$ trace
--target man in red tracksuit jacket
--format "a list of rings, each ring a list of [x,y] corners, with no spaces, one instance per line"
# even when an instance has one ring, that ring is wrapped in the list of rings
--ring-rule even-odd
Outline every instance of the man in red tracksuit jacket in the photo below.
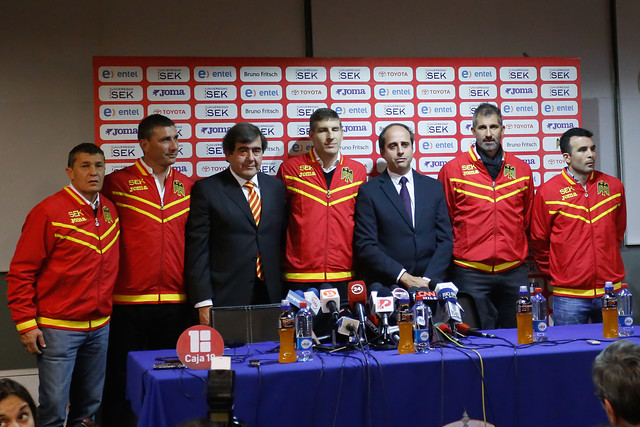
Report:
[[[500,327],[511,328],[516,326],[515,304],[518,297],[519,286],[527,283],[528,273],[523,263],[528,254],[527,232],[529,227],[533,194],[533,180],[531,170],[528,164],[502,149],[501,140],[504,129],[500,110],[492,104],[482,103],[474,111],[472,131],[476,139],[475,145],[446,164],[439,173],[439,178],[443,183],[453,230],[453,282],[465,293],[486,295],[498,311],[497,325],[486,316],[481,317],[481,327],[486,328]]]
[[[69,426],[86,419],[93,421],[101,402],[104,381],[110,316],[112,311],[112,296],[118,268],[119,244],[119,220],[115,207],[107,198],[100,195],[105,172],[105,163],[103,151],[93,144],[84,143],[77,146],[70,151],[67,172],[72,184],[37,205],[27,216],[7,276],[9,309],[28,353],[37,355],[39,390],[38,426],[62,426],[67,418]]]
[[[328,283],[337,288],[343,301],[347,298],[347,284],[353,277],[353,237],[355,202],[359,186],[366,181],[366,170],[362,164],[346,157],[340,153],[343,132],[340,118],[336,112],[328,108],[320,108],[311,115],[309,135],[314,145],[309,153],[290,158],[281,165],[277,175],[284,181],[289,209],[289,218],[286,240],[286,256],[284,264],[284,276],[285,290],[305,290]]]
[[[106,176],[103,193],[115,203],[120,217],[122,233],[120,267],[113,297],[114,309],[112,318],[103,409],[103,422],[106,426],[126,424],[125,414],[130,414],[125,398],[126,376],[126,358],[129,351],[175,348],[177,340],[186,327],[188,314],[192,311],[188,305],[183,277],[185,237],[185,226],[189,211],[192,180],[172,167],[179,152],[178,133],[174,122],[165,116],[154,114],[142,120],[138,127],[138,138],[144,155],[132,165]]]
[[[538,265],[542,273],[550,275],[553,288],[553,318],[556,325],[595,323],[602,322],[602,297],[606,280],[613,282],[616,290],[620,290],[620,282],[625,278],[625,271],[620,251],[626,227],[626,205],[624,188],[620,180],[595,170],[596,153],[591,131],[580,128],[573,128],[564,133],[560,139],[560,149],[568,166],[540,187],[535,197],[531,227],[531,244]]]

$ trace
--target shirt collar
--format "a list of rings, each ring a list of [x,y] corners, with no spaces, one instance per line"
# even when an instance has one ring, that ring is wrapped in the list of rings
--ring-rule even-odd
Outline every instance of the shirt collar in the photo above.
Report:
[[[581,185],[584,187],[586,187],[587,182],[588,183],[592,176],[593,172],[588,175],[586,182],[585,180],[585,184],[582,184],[578,178],[571,172],[568,166],[564,168],[568,176],[570,176],[576,183]]]
[[[237,175],[229,166],[229,170],[240,186],[241,187],[242,187],[249,181]],[[258,174],[257,174],[252,177],[251,181],[254,183],[254,187],[258,187],[259,189]]]
[[[100,203],[100,193],[97,193],[97,196],[95,201],[94,202],[90,202],[87,198],[74,187],[72,183],[70,183],[70,188],[83,200],[94,210],[98,208]]]
[[[155,176],[152,168],[149,166],[144,162],[143,158],[141,158],[139,159],[141,164],[145,169],[151,176]],[[165,175],[162,180],[162,182],[164,182],[169,174],[171,170],[171,167],[169,167]]]
[[[388,169],[387,168],[387,172],[390,177],[392,181],[395,185],[400,185],[400,180],[403,176],[407,178],[408,182],[408,183],[413,184],[413,171],[411,168],[406,174],[402,175],[392,172]]]
[[[331,172],[330,171],[338,166],[340,162],[341,158],[341,154],[339,151],[335,162],[331,165],[327,165],[325,166],[322,159],[320,158],[315,149],[313,149],[313,154],[315,157],[316,161],[320,164],[321,168],[327,172]]]

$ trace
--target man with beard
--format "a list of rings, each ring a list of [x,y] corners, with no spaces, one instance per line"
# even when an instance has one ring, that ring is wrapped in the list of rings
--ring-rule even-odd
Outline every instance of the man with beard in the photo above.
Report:
[[[620,282],[625,278],[625,271],[620,251],[626,226],[626,208],[624,187],[619,179],[595,170],[596,148],[590,131],[580,128],[574,128],[565,132],[560,139],[560,148],[567,167],[540,187],[535,197],[531,227],[531,241],[532,249],[541,272],[550,275],[554,298],[554,320],[556,325],[595,323],[602,322],[602,298],[605,281],[612,281],[616,290],[620,289]]]
[[[529,165],[512,154],[503,151],[501,144],[504,127],[500,110],[492,104],[482,103],[476,109],[473,116],[473,132],[476,142],[468,151],[459,155],[444,166],[439,173],[439,180],[443,183],[453,230],[454,243],[452,280],[460,290],[472,295],[479,294],[487,296],[498,311],[497,325],[487,316],[481,316],[481,328],[499,327],[512,328],[516,326],[515,303],[518,298],[519,286],[527,283],[527,270],[523,263],[528,254],[527,233],[529,227],[533,197],[533,178]]]

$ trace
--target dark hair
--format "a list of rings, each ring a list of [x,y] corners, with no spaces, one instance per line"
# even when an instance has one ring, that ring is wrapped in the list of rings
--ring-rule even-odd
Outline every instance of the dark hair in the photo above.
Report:
[[[17,382],[8,378],[2,378],[0,381],[0,401],[1,401],[11,396],[15,396],[27,403],[31,411],[33,417],[37,426],[37,411],[36,406],[31,396],[24,386]]]
[[[405,129],[409,134],[412,148],[414,144],[414,134],[410,128],[406,125],[402,123],[391,123],[384,128],[381,132],[379,138],[379,147],[381,155],[384,150],[385,145],[386,141],[386,132],[390,127],[395,126],[399,126]]]
[[[224,154],[229,154],[233,153],[236,147],[236,143],[250,143],[260,136],[263,153],[267,148],[267,140],[258,127],[250,123],[242,122],[233,126],[225,135],[222,142]]]
[[[619,340],[612,343],[597,356],[592,367],[592,377],[597,396],[602,400],[607,399],[610,403],[615,415],[634,425],[640,422],[640,384],[640,345],[627,340]]]
[[[138,140],[150,139],[153,133],[155,127],[175,127],[175,123],[169,118],[163,115],[157,114],[153,114],[148,116],[141,121],[138,126]]]
[[[310,117],[309,122],[311,131],[315,131],[317,123],[321,121],[328,120],[337,120],[341,125],[341,120],[338,114],[333,110],[329,108],[318,108]]]
[[[482,116],[486,117],[488,116],[497,115],[500,126],[504,125],[503,124],[503,118],[500,109],[496,106],[492,104],[488,103],[482,103],[477,106],[474,112],[473,117],[472,124],[474,128],[477,126],[477,117]]]
[[[94,154],[100,154],[104,159],[104,153],[101,148],[92,143],[81,143],[73,148],[69,153],[68,158],[68,167],[73,168],[76,158],[78,153],[85,153],[93,155]]]
[[[591,138],[594,134],[588,130],[581,128],[573,128],[566,131],[560,138],[559,142],[561,153],[571,154],[571,150],[570,139],[575,136],[576,137],[586,137]]]

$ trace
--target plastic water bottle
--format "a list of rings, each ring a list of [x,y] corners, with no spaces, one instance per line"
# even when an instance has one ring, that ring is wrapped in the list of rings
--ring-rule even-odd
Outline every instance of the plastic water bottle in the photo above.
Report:
[[[429,323],[431,316],[429,307],[424,304],[422,295],[418,295],[413,308],[413,314],[414,344],[416,353],[426,353],[430,350],[429,337]]]
[[[532,304],[528,288],[526,285],[521,285],[519,291],[519,298],[516,304],[517,330],[517,339],[519,344],[529,344],[533,342],[533,331]]]
[[[296,350],[297,360],[303,362],[307,362],[313,359],[312,321],[313,318],[310,310],[307,306],[307,302],[300,302],[300,309],[296,315],[295,320]]]
[[[622,337],[633,336],[634,332],[632,306],[632,293],[629,291],[627,283],[622,283],[621,288],[617,295],[618,303],[618,316],[619,336]]]
[[[533,315],[532,313],[533,325],[534,341],[537,342],[547,341],[547,301],[542,292],[542,288],[536,287],[534,296],[532,299],[532,305]]]
[[[618,302],[614,292],[614,288],[612,282],[605,282],[605,293],[603,297],[602,315],[603,321],[603,334],[604,338],[619,338],[618,321]]]
[[[400,300],[400,304],[397,315],[397,323],[399,330],[399,336],[398,353],[401,354],[415,353],[415,348],[413,338],[413,312],[410,308],[408,297]]]
[[[281,314],[279,317],[279,332],[280,340],[279,363],[290,363],[296,361],[296,354],[294,344],[295,322],[295,316],[291,310],[289,301],[285,299],[281,301]]]

